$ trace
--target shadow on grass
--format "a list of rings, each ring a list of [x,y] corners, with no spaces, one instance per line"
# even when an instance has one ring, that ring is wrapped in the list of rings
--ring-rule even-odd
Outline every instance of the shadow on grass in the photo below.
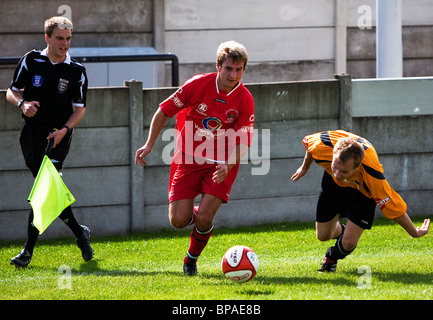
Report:
[[[289,221],[284,222],[263,224],[258,226],[241,226],[232,228],[222,227],[216,228],[215,235],[224,235],[249,234],[253,235],[257,233],[268,232],[293,232],[303,230],[308,230],[315,233],[315,222],[293,222]],[[104,236],[92,236],[91,241],[93,243],[119,242],[132,241],[138,241],[150,239],[156,240],[161,239],[173,239],[185,237],[189,237],[191,231],[191,227],[182,230],[172,229],[163,229],[156,231],[134,233],[130,233],[122,235]],[[58,245],[62,243],[67,244],[76,242],[72,235],[71,237],[52,239],[45,239],[41,238],[38,240],[38,244],[49,245]],[[4,248],[17,246],[21,246],[24,240],[2,241],[0,239],[0,248]],[[373,228],[393,224],[397,225],[394,221],[383,218],[376,218],[373,225]],[[416,225],[421,224],[424,218],[418,217],[414,217],[413,220]],[[424,217],[433,219],[433,216]]]
[[[201,273],[196,277],[187,277],[183,275],[182,269],[175,271],[170,270],[140,269],[135,270],[107,269],[100,268],[98,258],[87,262],[81,263],[78,269],[72,269],[72,275],[85,277],[90,276],[99,277],[154,277],[163,276],[172,277],[177,281],[190,281],[194,283],[201,279],[202,285],[223,286],[232,286],[234,292],[248,297],[263,298],[277,294],[279,286],[284,287],[288,287],[305,286],[305,288],[314,287],[349,287],[356,288],[358,285],[358,280],[361,275],[357,273],[356,269],[352,270],[346,270],[330,274],[328,273],[320,274],[313,270],[311,275],[293,276],[268,276],[260,274],[255,277],[250,284],[246,286],[237,284],[228,280],[220,272],[205,272]],[[383,283],[419,284],[433,284],[433,272],[410,272],[396,271],[394,272],[373,272],[373,285],[376,286],[379,282]],[[47,270],[47,267],[31,267],[31,269],[42,269]],[[58,273],[58,269],[53,267],[49,267],[53,272]]]
[[[131,270],[109,269],[103,269],[99,268],[98,263],[98,259],[94,259],[90,261],[85,262],[80,265],[80,269],[76,273],[83,276],[91,276],[89,275],[104,276],[120,277],[129,276],[148,276],[161,275],[180,276],[184,276],[181,270],[178,272],[166,270],[153,270],[149,271],[143,270]]]
[[[129,233],[121,235],[103,236],[91,236],[91,243],[121,242],[132,241],[138,241],[150,239],[154,240],[163,239],[176,239],[190,236],[192,227],[188,227],[182,230],[180,230],[167,228],[156,231]],[[229,235],[244,234],[252,234],[264,232],[283,232],[314,229],[314,222],[281,222],[275,224],[273,223],[256,226],[241,226],[232,228],[222,227],[218,227],[215,234],[222,235],[231,234]],[[53,239],[45,239],[39,236],[38,245],[54,245],[75,243],[75,239],[71,233],[71,237],[64,237]],[[0,248],[5,248],[9,247],[22,246],[24,239],[20,240],[5,241],[0,240]]]
[[[344,286],[356,285],[356,280],[350,279],[347,274],[341,273],[343,274],[334,273],[336,274],[323,274],[318,276],[276,277],[269,277],[262,275],[256,276],[253,281],[258,283],[262,286],[281,285],[312,284],[328,284]],[[100,269],[98,265],[98,259],[95,259],[80,265],[80,269],[75,272],[81,275],[94,275],[119,277],[126,276],[141,276],[164,275],[175,276],[184,278],[188,278],[184,275],[182,270],[176,271],[154,270],[150,271],[142,270],[120,270]],[[232,283],[225,278],[221,273],[199,273],[198,278],[207,279],[214,281],[221,281],[221,283]],[[267,294],[272,290],[258,290],[257,294]],[[234,281],[232,285],[238,285]],[[352,278],[354,274],[349,274]],[[192,276],[190,279],[195,279]]]
[[[383,282],[392,282],[406,284],[428,284],[433,285],[433,271],[423,273],[417,272],[407,272],[401,271],[399,272],[372,272],[373,279],[376,278]]]

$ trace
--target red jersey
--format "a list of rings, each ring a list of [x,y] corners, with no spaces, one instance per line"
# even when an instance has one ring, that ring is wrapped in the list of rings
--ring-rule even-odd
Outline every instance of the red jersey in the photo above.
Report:
[[[406,213],[407,206],[399,194],[393,190],[383,175],[383,170],[382,165],[379,161],[375,148],[365,139],[352,133],[340,130],[334,131],[326,131],[313,134],[304,137],[303,142],[304,146],[314,159],[316,163],[324,168],[328,174],[330,174],[335,182],[342,187],[349,187],[357,189],[367,197],[374,199],[381,210],[385,217],[392,219],[400,216]],[[333,158],[333,149],[338,140],[346,137],[352,137],[360,143],[364,147],[365,153],[363,159],[359,168],[352,177],[347,180],[341,181],[337,180],[333,175],[331,165]]]
[[[173,94],[160,104],[161,110],[170,118],[177,114],[176,123],[176,135],[178,150],[189,156],[194,157],[195,162],[203,163],[204,161],[219,162],[227,161],[235,146],[241,143],[250,146],[252,138],[254,125],[254,103],[252,95],[244,85],[240,83],[228,93],[219,90],[217,82],[218,72],[197,75],[187,81]]]

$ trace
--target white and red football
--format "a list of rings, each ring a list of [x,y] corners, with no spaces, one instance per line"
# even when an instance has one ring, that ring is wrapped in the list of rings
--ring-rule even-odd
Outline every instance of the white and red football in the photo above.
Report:
[[[237,245],[227,250],[222,259],[221,264],[222,270],[225,276],[229,279],[237,283],[242,283],[247,282],[254,278],[257,273],[259,266],[259,262],[258,258],[256,254],[253,250],[248,247],[241,245]]]

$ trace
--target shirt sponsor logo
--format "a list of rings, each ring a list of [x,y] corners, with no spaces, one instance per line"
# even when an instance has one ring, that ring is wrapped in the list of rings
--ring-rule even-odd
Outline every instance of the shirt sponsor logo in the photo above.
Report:
[[[203,118],[202,123],[204,128],[213,132],[221,128],[222,126],[221,120],[215,117],[208,117],[204,119]]]
[[[176,94],[174,94],[171,98],[176,106],[179,108],[182,108],[184,105],[184,103],[178,98]]]
[[[171,95],[169,99],[173,100],[174,103],[179,109],[183,107],[184,105],[184,103],[179,99],[178,94],[180,94],[184,91],[183,90],[182,88],[179,88],[175,93]]]
[[[38,87],[39,87],[43,84],[43,80],[42,76],[38,75],[34,75],[36,76],[33,76],[32,81],[33,86]]]
[[[389,196],[383,199],[378,199],[376,198],[374,199],[376,203],[382,211],[382,209],[386,206],[387,202],[388,204],[391,200]]]
[[[197,107],[196,111],[201,114],[205,116],[207,115],[206,112],[208,108],[206,104],[202,103]]]
[[[308,150],[308,138],[306,137],[304,137],[303,142],[304,147]]]
[[[251,124],[252,125],[243,126],[239,129],[243,132],[246,133],[253,133],[254,129],[254,126]]]
[[[225,104],[226,104],[226,101],[222,99],[216,98],[215,101],[218,102]]]

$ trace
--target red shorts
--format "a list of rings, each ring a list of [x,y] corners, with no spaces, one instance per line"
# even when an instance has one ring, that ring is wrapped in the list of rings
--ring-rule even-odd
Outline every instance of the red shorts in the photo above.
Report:
[[[216,169],[217,164],[210,164],[206,163],[202,164],[177,164],[173,161],[171,165],[168,198],[169,196],[169,202],[185,199],[193,199],[199,195],[205,193],[213,195],[221,199],[224,203],[228,202],[230,192],[239,168],[239,164],[238,164],[230,170],[225,180],[218,184],[212,181],[212,176]]]

